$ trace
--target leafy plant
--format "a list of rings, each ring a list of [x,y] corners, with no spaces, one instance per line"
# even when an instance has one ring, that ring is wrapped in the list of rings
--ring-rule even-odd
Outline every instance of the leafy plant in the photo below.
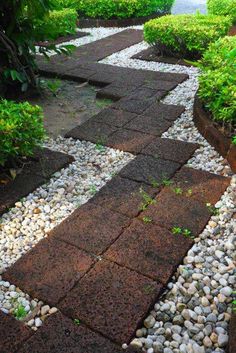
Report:
[[[23,305],[21,304],[20,303],[14,311],[14,315],[16,319],[21,320],[25,318],[28,313],[25,309]]]
[[[235,24],[236,22],[236,0],[207,0],[207,6],[209,15],[210,14],[217,15],[230,16]]]
[[[133,18],[138,17],[147,16],[154,13],[169,13],[173,4],[174,0],[110,0],[77,0],[78,5],[76,7],[78,11],[80,17],[99,18],[103,19],[120,18]]]
[[[105,145],[104,147],[105,143],[105,139],[101,137],[101,138],[98,139],[96,143],[95,147],[98,151],[103,152],[105,151]]]
[[[215,216],[219,215],[219,209],[214,206],[210,203],[206,203],[206,206],[208,210],[211,214]]]
[[[183,192],[182,188],[178,187],[174,187],[176,188],[173,188],[173,192],[177,195],[182,195],[183,193]]]
[[[156,203],[156,200],[154,199],[143,190],[143,188],[139,188],[141,189],[139,191],[143,200],[143,201],[140,206],[140,210],[142,211],[146,210],[149,205]]]
[[[56,80],[48,80],[43,82],[43,86],[44,84],[51,92],[54,96],[57,96],[57,94],[60,88],[62,83],[61,82],[59,79],[54,79]]]
[[[168,186],[172,185],[173,182],[171,180],[163,178],[161,182],[163,186]]]
[[[172,228],[171,232],[175,235],[182,235],[188,238],[194,239],[192,238],[194,238],[191,231],[190,230],[186,228],[183,228],[176,226]]]
[[[90,193],[93,195],[95,195],[97,191],[97,189],[95,185],[91,185],[90,188]]]
[[[79,319],[74,319],[74,322],[78,327],[81,323]]]
[[[198,13],[195,15],[170,15],[151,20],[144,25],[144,37],[147,42],[155,47],[158,54],[192,59],[199,59],[202,55],[204,51],[208,48],[209,44],[226,35],[229,29],[232,24],[232,20],[228,17],[209,15],[203,15]]]
[[[153,223],[151,222],[153,221],[151,217],[147,216],[144,216],[142,219],[145,224]]]
[[[172,231],[172,233],[176,235],[177,234],[182,234],[182,229],[179,227],[173,227],[171,231]]]
[[[5,100],[0,100],[0,107],[1,114],[0,119],[0,165],[4,166],[7,161],[11,161],[19,157],[26,156],[32,156],[36,147],[40,146],[45,136],[45,131],[43,125],[43,115],[41,107],[31,105],[27,102],[21,103],[17,103]]]
[[[232,142],[235,146],[236,145],[236,135],[232,137]]]

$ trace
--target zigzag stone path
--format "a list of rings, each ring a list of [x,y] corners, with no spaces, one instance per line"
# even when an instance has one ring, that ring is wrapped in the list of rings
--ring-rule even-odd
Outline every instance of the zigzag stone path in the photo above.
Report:
[[[165,105],[159,102],[168,92],[186,79],[188,75],[136,70],[111,66],[97,63],[104,57],[141,41],[142,33],[136,30],[126,30],[115,35],[78,48],[71,58],[54,56],[49,64],[39,59],[41,72],[50,76],[57,76],[82,82],[86,81],[104,87],[97,96],[114,99],[113,104],[88,121],[67,133],[67,137],[99,143],[133,153],[137,156],[86,204],[78,209],[32,249],[4,273],[4,277],[30,294],[58,307],[60,312],[50,317],[34,335],[11,318],[5,317],[0,330],[0,351],[6,353],[14,352],[23,353],[65,352],[70,353],[120,353],[122,343],[129,343],[138,327],[161,294],[172,275],[193,243],[192,239],[179,235],[173,235],[171,229],[176,226],[188,229],[197,237],[206,225],[211,215],[205,202],[216,203],[229,184],[229,179],[183,166],[192,155],[199,145],[159,138],[184,111],[184,107]],[[11,342],[4,343],[8,324],[13,335]],[[176,194],[173,190],[174,186],[181,189],[181,195]],[[81,324],[77,327],[73,319],[79,319]],[[168,186],[166,180],[171,180],[173,184]],[[129,347],[127,352],[134,352]]]

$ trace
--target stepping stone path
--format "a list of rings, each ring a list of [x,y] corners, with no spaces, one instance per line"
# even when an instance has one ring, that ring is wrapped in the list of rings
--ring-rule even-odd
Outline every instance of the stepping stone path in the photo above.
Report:
[[[83,124],[68,132],[66,136],[102,144],[133,153],[136,157],[127,165],[86,204],[75,210],[73,214],[52,230],[48,237],[42,240],[3,274],[4,279],[13,283],[31,295],[58,308],[59,312],[47,319],[42,327],[34,334],[13,318],[1,314],[0,339],[0,353],[64,353],[122,353],[121,345],[130,342],[151,308],[163,292],[169,280],[193,243],[193,239],[172,233],[172,227],[180,227],[191,231],[192,236],[198,236],[209,221],[211,214],[205,203],[216,204],[229,184],[230,179],[205,172],[184,167],[199,145],[160,137],[184,111],[184,107],[163,104],[159,101],[171,90],[189,77],[185,75],[132,69],[101,64],[97,62],[113,53],[142,41],[142,32],[137,30],[126,30],[112,36],[78,48],[71,57],[54,56],[49,64],[38,58],[41,74],[83,82],[87,81],[103,87],[97,96],[114,99],[113,104]],[[128,348],[126,352],[134,352],[133,348]],[[10,338],[5,338],[10,331]]]

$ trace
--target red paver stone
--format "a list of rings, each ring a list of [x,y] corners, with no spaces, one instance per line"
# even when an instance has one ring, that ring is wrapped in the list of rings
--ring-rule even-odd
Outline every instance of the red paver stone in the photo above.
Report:
[[[136,130],[144,133],[148,133],[157,136],[161,136],[172,124],[172,122],[164,118],[160,117],[154,117],[147,114],[143,114],[145,115],[140,115],[131,121],[126,125],[125,124],[125,128],[133,130]]]
[[[148,145],[141,151],[141,153],[154,156],[154,157],[159,158],[175,161],[181,164],[183,164],[187,162],[191,157],[195,151],[199,146],[196,144],[175,140],[163,138],[156,138]]]
[[[145,83],[144,87],[145,87],[158,90],[164,90],[169,91],[175,88],[178,84],[177,82],[171,81],[163,81],[159,80],[161,81],[154,80],[156,81],[149,81]]]
[[[127,179],[116,176],[101,189],[89,202],[95,202],[95,204],[101,207],[105,207],[128,216],[132,218],[138,215],[141,209],[141,205],[144,201],[142,195],[142,190],[146,193],[151,197],[154,197],[159,191],[159,189],[151,187],[145,184],[137,182]]]
[[[150,217],[153,221],[153,222],[166,228],[170,230],[174,227],[178,227],[187,229],[191,231],[192,235],[196,236],[201,233],[201,232],[209,221],[211,215],[209,211],[206,206],[196,200],[192,199],[189,197],[180,195],[176,195],[176,193],[169,188],[164,188],[159,194],[156,198],[156,203],[151,205],[146,211],[144,211],[140,217]]]
[[[190,239],[186,239],[184,236],[180,235],[177,236],[165,229],[150,223],[146,224],[142,221],[135,219],[119,238],[107,251],[104,256],[110,260],[134,270],[153,279],[161,282],[166,285],[177,267],[193,243]]]
[[[137,154],[138,153],[148,144],[154,139],[154,136],[149,134],[144,133],[137,131],[132,130],[128,130],[123,128],[118,130],[107,139],[106,144],[111,147],[116,149]]]
[[[111,134],[117,130],[117,128],[112,126],[101,123],[97,123],[97,122],[90,119],[91,120],[87,121],[81,125],[76,127],[70,131],[65,134],[65,137],[71,137],[75,139],[90,141],[94,143],[100,143],[105,144],[107,139]]]
[[[112,108],[116,109],[123,110],[134,113],[138,114],[142,114],[153,102],[150,98],[150,100],[137,100],[125,98],[122,98],[122,99],[112,105]]]
[[[33,331],[27,327],[21,322],[16,320],[13,316],[4,314],[0,309],[0,352],[3,353],[12,353],[16,351],[24,341],[28,339],[33,333]]]
[[[37,331],[33,337],[26,342],[20,350],[19,353],[123,353],[122,348],[97,333],[94,332],[82,324],[78,325],[75,324],[69,319],[59,312],[56,314],[49,317],[41,328]],[[126,352],[129,353],[135,353],[130,347]]]
[[[120,171],[120,176],[137,181],[146,183],[152,185],[157,182],[161,183],[163,179],[168,179],[172,178],[176,171],[180,168],[180,164],[175,162],[161,159],[155,158],[151,156],[139,155],[127,165]]]
[[[117,264],[102,260],[96,264],[94,268],[87,274],[59,305],[62,311],[73,318],[78,318],[92,329],[93,329],[116,342],[120,344],[130,341],[134,334],[137,327],[142,321],[157,298],[160,293],[162,286],[148,278],[128,269],[118,266]]]
[[[137,115],[133,113],[127,112],[126,111],[113,109],[108,108],[101,111],[101,112],[96,115],[92,117],[92,121],[93,120],[100,123],[104,123],[108,125],[119,127],[121,127],[123,126],[131,120],[138,116]]]
[[[175,176],[173,180],[175,186],[181,188],[185,194],[188,193],[189,197],[194,200],[200,201],[205,205],[206,203],[210,203],[213,205],[218,201],[223,194],[230,183],[230,178],[228,178],[207,172],[187,167],[183,167]]]
[[[58,240],[46,238],[39,242],[34,248],[21,258],[4,273],[3,277],[31,295],[40,299],[51,305],[56,305],[61,298],[65,296],[68,292],[75,284],[89,269],[93,265],[94,261],[92,257],[84,252],[70,245]]]
[[[159,103],[153,103],[150,107],[145,110],[144,115],[149,115],[157,118],[158,119],[163,118],[165,119],[173,122],[174,121],[185,111],[185,108],[182,106],[173,105],[169,105],[158,102]]]
[[[113,82],[115,83],[109,85],[102,89],[98,91],[96,97],[99,98],[103,98],[107,99],[118,100],[130,94],[135,88],[134,86],[130,85],[126,85],[120,86],[116,85],[116,82]]]
[[[130,222],[129,218],[106,208],[103,208],[95,204],[87,203],[75,211],[74,211],[72,215],[67,218],[50,232],[50,236],[54,236],[62,240],[94,254],[99,255],[107,249],[111,243],[115,241],[122,232],[124,228],[128,226]]]
[[[153,89],[146,87],[138,87],[130,96],[129,94],[129,99],[143,100],[151,98],[156,97],[157,99],[162,97],[166,94],[165,92],[167,91],[163,90]]]

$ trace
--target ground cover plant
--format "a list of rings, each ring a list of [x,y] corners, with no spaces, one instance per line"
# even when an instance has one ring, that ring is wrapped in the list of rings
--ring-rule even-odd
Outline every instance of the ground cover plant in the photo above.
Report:
[[[228,17],[221,16],[196,14],[197,15],[169,15],[151,20],[144,25],[144,38],[149,44],[154,46],[158,54],[161,55],[171,56],[190,59],[199,59],[202,55],[204,51],[208,48],[209,44],[226,35],[228,32],[232,24],[232,20]]]
[[[235,130],[236,124],[236,37],[226,37],[221,39],[220,39],[211,45],[204,55],[200,63],[202,73],[199,78],[200,87],[199,88],[198,94],[204,105],[212,114],[212,118],[223,126],[230,130],[231,134]]]
[[[76,7],[78,11],[79,17],[88,18],[108,19],[119,18],[132,18],[146,16],[156,13],[162,14],[163,13],[169,13],[173,4],[174,0],[115,0],[77,0],[77,4]],[[73,4],[75,1],[73,0]]]
[[[236,0],[207,0],[207,4],[208,12],[209,14],[218,15],[231,16],[233,20],[234,24],[236,24]]]

